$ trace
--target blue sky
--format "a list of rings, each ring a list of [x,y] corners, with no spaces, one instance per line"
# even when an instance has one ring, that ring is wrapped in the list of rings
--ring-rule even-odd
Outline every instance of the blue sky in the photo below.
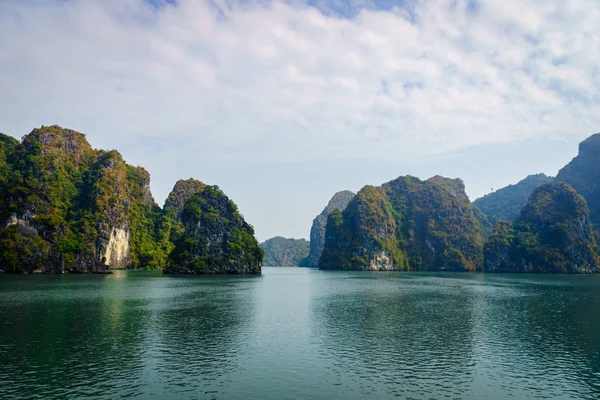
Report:
[[[477,1],[291,0],[287,1],[221,0],[1,0],[0,13],[0,131],[18,137],[41,125],[57,124],[83,131],[94,147],[118,149],[130,163],[145,166],[152,174],[152,190],[160,205],[177,179],[192,177],[220,186],[234,199],[262,241],[270,236],[308,237],[311,222],[336,190],[359,190],[364,184],[378,184],[408,173],[424,178],[437,174],[464,179],[471,199],[540,171],[552,175],[576,154],[578,141],[600,130],[600,4],[592,1]]]

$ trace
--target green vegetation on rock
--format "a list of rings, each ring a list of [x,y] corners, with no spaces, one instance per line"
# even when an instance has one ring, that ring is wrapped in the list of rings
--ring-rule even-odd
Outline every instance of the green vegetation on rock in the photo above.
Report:
[[[344,211],[335,210],[329,216],[324,250],[320,262],[320,269],[381,270],[430,270],[475,271],[481,266],[483,239],[480,226],[464,190],[464,184],[458,179],[454,180],[437,176],[423,182],[416,177],[407,176],[398,178],[379,187],[365,186],[350,202]]]
[[[170,273],[189,273],[196,274],[219,273],[243,273],[247,274],[260,273],[264,255],[263,249],[259,247],[254,235],[254,229],[244,221],[235,204],[216,186],[205,186],[200,184],[195,186],[200,190],[193,194],[183,202],[183,207],[175,210],[175,215],[180,215],[175,221],[184,228],[174,230],[172,239],[175,244],[175,248],[170,255],[169,262],[165,272]],[[183,195],[175,185],[174,193],[170,194],[169,199]],[[179,185],[182,189],[188,185]]]
[[[461,180],[435,176],[425,181],[409,176],[399,178],[378,187],[366,186],[357,194],[347,191],[337,193],[313,223],[310,242],[276,237],[258,246],[252,227],[244,219],[233,202],[217,187],[192,179],[178,181],[162,209],[155,203],[150,190],[150,175],[145,169],[127,164],[119,152],[93,149],[82,133],[57,126],[44,126],[23,137],[22,142],[0,133],[0,271],[15,273],[105,272],[118,268],[164,269],[170,273],[260,273],[265,251],[267,265],[318,266],[322,269],[383,270],[587,273],[599,271],[598,232],[593,226],[600,227],[600,133],[580,143],[579,154],[553,178],[539,174],[485,196],[471,204]]]
[[[152,234],[139,229],[151,215],[154,204],[149,188],[149,175],[145,170],[127,165],[117,151],[93,150],[82,133],[56,126],[36,128],[19,143],[13,139],[3,138],[4,148],[11,147],[8,163],[2,178],[0,219],[6,228],[0,243],[0,268],[10,272],[103,272],[110,268],[137,267],[152,265],[153,258],[146,250],[156,247]]]
[[[519,216],[522,208],[524,207],[533,191],[540,185],[552,182],[554,178],[541,174],[537,174],[528,176],[516,184],[508,186],[486,195],[474,201],[473,205],[477,206],[487,217],[493,224],[499,220],[515,221]]]
[[[144,168],[128,165],[117,151],[96,150],[91,147],[82,133],[56,126],[36,128],[20,142],[11,137],[0,134],[0,271],[20,273],[105,272],[114,268],[136,268],[161,269],[165,267],[175,246],[173,239],[185,231],[177,222],[179,211],[190,197],[187,193],[205,187],[202,183],[195,181],[179,194],[168,199],[165,213],[155,202],[150,191],[150,175]],[[243,246],[251,241],[247,236],[247,230],[242,229],[230,244]]]
[[[540,185],[533,193],[514,225],[506,221],[500,221],[485,246],[485,272],[523,272],[546,273],[587,273],[598,272],[600,259],[593,229],[590,223],[589,212],[585,199],[570,186],[562,183]]]
[[[293,267],[297,266],[306,267],[308,266],[308,259],[310,248],[310,242],[304,239],[289,239],[278,236],[267,240],[259,245],[264,251],[264,266],[288,266]]]
[[[186,202],[194,195],[201,192],[206,186],[203,182],[190,178],[191,179],[177,181],[173,189],[166,199],[164,207],[165,213],[173,219],[180,219],[183,210]]]
[[[491,235],[494,228],[494,224],[482,210],[472,203],[471,202],[471,206],[474,216],[477,220],[479,225],[479,229],[480,233],[483,238],[487,238]]]

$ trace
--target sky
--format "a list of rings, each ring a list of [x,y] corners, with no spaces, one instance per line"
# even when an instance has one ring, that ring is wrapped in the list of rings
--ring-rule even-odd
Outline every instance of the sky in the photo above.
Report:
[[[366,0],[170,0],[0,0],[0,131],[20,138],[36,127],[56,124],[83,132],[94,147],[119,150],[130,164],[144,166],[152,175],[151,187],[156,201],[161,205],[177,179],[192,177],[218,186],[235,201],[261,241],[273,236],[308,238],[311,224],[335,192],[346,189],[357,191],[366,184],[378,185],[407,173],[425,179],[436,174],[464,179],[471,200],[537,172],[552,175],[576,155],[578,142],[600,130],[600,2],[589,0],[493,0],[372,1]]]

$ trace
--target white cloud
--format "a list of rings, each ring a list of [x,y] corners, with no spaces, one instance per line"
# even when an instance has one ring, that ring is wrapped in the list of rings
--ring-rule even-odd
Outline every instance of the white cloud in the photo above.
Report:
[[[481,1],[473,11],[466,1],[415,2],[413,9],[376,10],[354,1],[351,19],[324,12],[300,2],[214,2],[183,0],[156,8],[141,0],[104,0],[36,1],[4,0],[0,2],[0,130],[19,136],[42,124],[59,123],[88,133],[94,145],[131,149],[141,144],[159,142],[155,157],[143,162],[151,171],[169,163],[179,163],[182,171],[199,170],[209,165],[341,160],[397,162],[437,155],[484,144],[515,141],[533,137],[590,134],[600,125],[600,74],[600,5],[592,1]],[[157,198],[163,198],[172,182],[159,183]],[[344,8],[344,2],[321,3],[321,7]],[[187,158],[177,156],[175,152],[186,151]]]

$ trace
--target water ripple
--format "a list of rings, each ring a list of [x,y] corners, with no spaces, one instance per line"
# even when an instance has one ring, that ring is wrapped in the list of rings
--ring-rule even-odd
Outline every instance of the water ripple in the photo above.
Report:
[[[411,274],[324,272],[311,270],[266,268],[263,277],[163,277],[154,273],[122,273],[107,277],[70,276],[60,277],[0,277],[0,399],[102,399],[125,398],[158,399],[362,399],[366,398],[441,399],[600,399],[600,280],[595,277],[496,276],[469,274]]]

